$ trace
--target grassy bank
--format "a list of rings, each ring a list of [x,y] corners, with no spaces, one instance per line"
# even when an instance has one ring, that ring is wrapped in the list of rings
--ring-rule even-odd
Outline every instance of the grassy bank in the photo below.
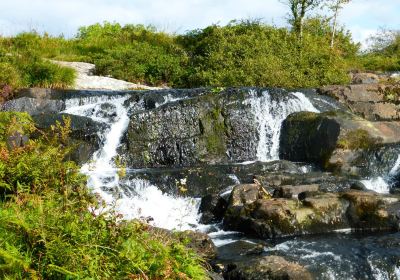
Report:
[[[45,134],[35,129],[29,116],[23,113],[2,112],[0,116],[0,279],[164,279],[205,279],[205,274],[201,260],[180,241],[169,235],[156,234],[137,222],[119,222],[118,213],[104,210],[102,203],[96,196],[90,194],[85,184],[86,178],[79,173],[79,169],[74,163],[62,160],[69,151],[68,124],[55,126],[51,133]]]

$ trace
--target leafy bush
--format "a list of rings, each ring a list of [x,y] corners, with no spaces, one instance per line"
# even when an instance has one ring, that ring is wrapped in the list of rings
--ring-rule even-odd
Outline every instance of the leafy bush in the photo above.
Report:
[[[0,112],[0,279],[7,279],[204,279],[205,275],[200,259],[179,241],[171,236],[156,234],[138,222],[121,221],[119,214],[104,209],[103,203],[88,191],[85,182],[85,177],[79,173],[79,169],[74,163],[62,160],[68,152],[69,120],[64,119],[65,127],[57,123],[49,134],[45,134],[35,129],[29,116],[22,113]],[[14,135],[28,135],[32,139],[20,146],[8,147],[7,140]]]
[[[320,19],[313,19],[305,22],[305,32],[303,41],[299,42],[297,36],[284,28],[278,28],[251,21],[233,22],[224,27],[214,25],[201,30],[196,30],[179,37],[179,40],[188,52],[190,57],[190,68],[187,78],[186,84],[190,86],[268,86],[291,87],[312,87],[325,84],[344,83],[348,81],[346,58],[354,56],[359,46],[353,44],[349,35],[340,30],[337,48],[331,49],[329,45],[329,25]]]

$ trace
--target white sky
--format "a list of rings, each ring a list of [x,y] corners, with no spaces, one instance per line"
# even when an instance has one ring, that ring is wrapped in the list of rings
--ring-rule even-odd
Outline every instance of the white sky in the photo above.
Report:
[[[22,31],[34,29],[40,32],[46,31],[53,35],[63,34],[68,37],[75,35],[79,26],[105,21],[118,22],[122,24],[133,23],[153,24],[162,30],[181,33],[194,28],[201,28],[214,23],[224,24],[233,19],[239,19],[258,18],[267,23],[281,26],[286,24],[287,8],[277,0],[0,0],[0,35],[12,35]],[[362,41],[381,27],[393,29],[400,29],[400,0],[354,0],[342,10],[339,21],[352,31],[353,36],[356,41]]]

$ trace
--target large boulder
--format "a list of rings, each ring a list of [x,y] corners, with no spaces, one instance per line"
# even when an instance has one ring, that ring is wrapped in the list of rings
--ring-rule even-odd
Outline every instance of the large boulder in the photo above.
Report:
[[[257,258],[253,258],[247,261],[237,262],[230,265],[224,275],[224,279],[233,280],[267,280],[265,279],[274,280],[296,280],[300,279],[305,280],[309,280],[313,279],[312,275],[302,266],[296,263],[290,262],[279,256],[262,256]]]
[[[321,193],[312,187],[311,191],[301,186],[297,198],[271,198],[265,195],[260,186],[256,185],[238,185],[233,189],[224,218],[224,229],[238,231],[262,238],[274,238],[299,235],[331,232],[335,230],[351,228],[355,230],[399,230],[400,216],[400,201],[398,196],[377,194],[370,192],[351,190],[341,193]]]
[[[393,154],[394,150],[400,150],[400,122],[371,122],[351,114],[336,111],[336,112],[317,113],[303,112],[291,114],[283,123],[280,140],[280,158],[288,160],[309,162],[317,164],[323,168],[344,174],[355,175],[372,175],[369,167],[381,159],[383,153],[386,160],[385,171],[386,175],[396,162],[398,153]]]

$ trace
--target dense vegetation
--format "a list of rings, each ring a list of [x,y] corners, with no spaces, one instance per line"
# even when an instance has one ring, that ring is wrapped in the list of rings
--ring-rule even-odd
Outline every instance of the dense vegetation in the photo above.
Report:
[[[75,77],[71,70],[52,64],[48,59],[89,62],[96,64],[98,74],[111,76],[133,82],[154,85],[166,85],[174,87],[217,86],[268,86],[291,87],[312,87],[329,84],[348,83],[348,71],[357,69],[389,71],[400,70],[399,32],[382,33],[373,38],[374,42],[370,51],[360,54],[359,45],[352,41],[351,34],[342,28],[336,30],[335,44],[331,48],[331,39],[332,29],[328,19],[322,17],[306,19],[303,24],[301,41],[296,33],[287,28],[266,25],[258,21],[233,21],[225,26],[213,25],[203,29],[193,30],[181,35],[174,35],[157,31],[154,27],[139,25],[122,25],[110,23],[98,24],[80,28],[76,38],[68,39],[33,33],[22,33],[12,38],[0,38],[0,85],[4,92],[11,88],[35,86],[54,87],[65,87],[71,85]]]
[[[296,87],[315,86],[331,83],[343,83],[347,80],[346,72],[351,68],[359,46],[352,43],[350,34],[340,29],[335,47],[330,49],[330,26],[324,18],[308,19],[304,25],[304,39],[300,42],[295,34],[288,29],[271,26],[255,21],[236,21],[222,27],[214,25],[201,30],[194,30],[179,36],[159,32],[154,28],[140,25],[98,24],[80,28],[77,37],[69,40],[59,37],[41,36],[35,33],[23,33],[11,38],[1,38],[0,43],[0,79],[2,87],[8,84],[12,87],[29,86],[63,87],[70,85],[73,80],[73,72],[53,64],[43,58],[63,60],[92,62],[96,64],[98,73],[130,81],[155,85],[166,84],[179,87],[244,85]]]
[[[121,221],[118,214],[104,209],[97,197],[89,193],[85,185],[85,179],[73,162],[63,161],[69,150],[69,120],[65,120],[63,125],[58,124],[47,134],[35,129],[29,116],[25,113],[3,112],[0,116],[0,279],[164,279],[204,279],[204,270],[198,257],[172,236],[152,233],[143,225],[134,221],[129,222]]]

